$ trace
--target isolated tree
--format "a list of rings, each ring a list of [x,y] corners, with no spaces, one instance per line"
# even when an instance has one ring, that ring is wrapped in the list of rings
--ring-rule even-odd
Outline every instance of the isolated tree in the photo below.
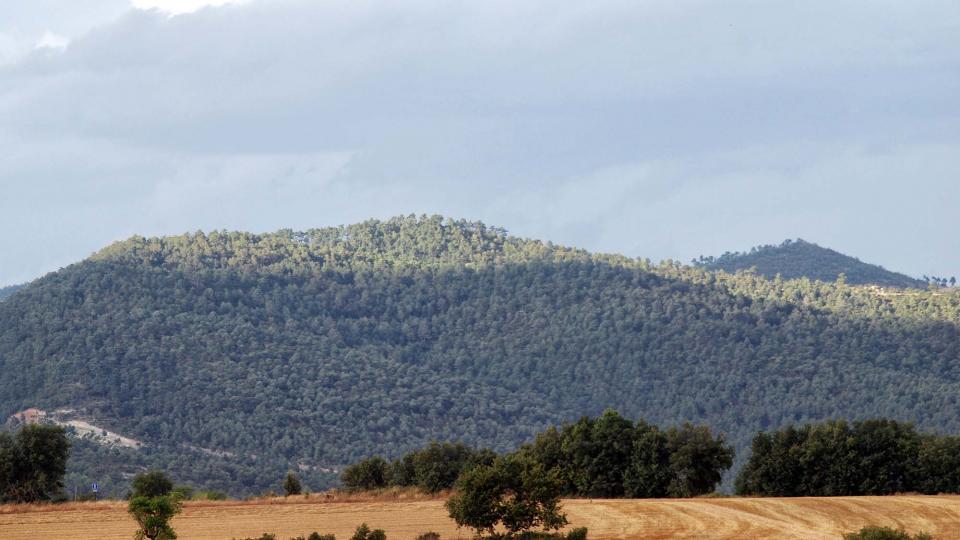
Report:
[[[458,525],[474,528],[478,534],[493,533],[497,526],[502,526],[511,534],[539,527],[549,530],[558,529],[567,524],[566,517],[560,511],[560,499],[562,484],[555,471],[548,471],[532,457],[522,451],[501,457],[489,465],[477,465],[465,471],[456,482],[456,494],[445,503],[450,516]]]
[[[298,477],[293,472],[288,472],[283,483],[283,488],[286,496],[297,495],[302,494],[302,485]]]
[[[24,426],[13,437],[0,433],[0,500],[8,502],[33,502],[50,500],[62,491],[70,445],[64,430],[58,426],[33,424]]]
[[[132,491],[132,497],[147,497],[149,498],[169,495],[173,489],[173,483],[169,477],[161,471],[154,470],[148,472],[139,474],[135,476],[131,483]]]
[[[178,497],[169,495],[153,496],[136,496],[131,499],[128,506],[128,511],[133,517],[139,527],[134,536],[135,540],[172,540],[178,538],[169,521],[181,511],[182,505]]]

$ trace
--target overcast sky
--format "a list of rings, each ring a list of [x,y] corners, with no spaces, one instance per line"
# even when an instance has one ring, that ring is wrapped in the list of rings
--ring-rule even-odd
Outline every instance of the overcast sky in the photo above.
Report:
[[[82,259],[110,242],[132,236],[230,228],[257,232],[326,226],[409,213],[437,213],[500,225],[515,234],[624,255],[681,260],[800,237],[912,275],[960,275],[960,1],[643,1],[388,1],[2,0],[0,9],[0,285],[21,282]]]

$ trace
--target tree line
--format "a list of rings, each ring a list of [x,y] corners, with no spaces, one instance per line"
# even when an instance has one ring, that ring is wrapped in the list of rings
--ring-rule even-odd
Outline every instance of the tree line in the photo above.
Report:
[[[769,433],[759,433],[753,439],[751,456],[737,478],[736,492],[743,495],[794,496],[886,495],[907,492],[918,492],[926,494],[960,493],[960,437],[919,432],[912,424],[885,419],[851,422],[840,420],[789,427]]]
[[[714,435],[708,427],[689,424],[663,429],[642,421],[635,422],[610,409],[595,418],[583,417],[576,422],[550,428],[537,435],[534,441],[509,454],[522,461],[534,464],[556,479],[560,496],[612,498],[690,497],[712,492],[719,483],[723,473],[732,466],[734,451],[721,434]],[[488,449],[475,450],[462,443],[435,443],[409,453],[391,463],[378,456],[366,459],[346,468],[341,477],[344,487],[351,490],[367,490],[395,486],[415,486],[426,492],[436,492],[452,488],[463,473],[477,466],[491,467],[500,456]]]

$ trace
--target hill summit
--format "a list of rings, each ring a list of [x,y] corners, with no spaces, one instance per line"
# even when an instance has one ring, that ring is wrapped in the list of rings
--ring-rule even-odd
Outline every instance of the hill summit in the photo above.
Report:
[[[889,271],[878,265],[868,264],[855,258],[801,239],[793,240],[788,239],[779,245],[765,245],[752,248],[749,252],[728,252],[719,257],[701,257],[694,261],[695,265],[714,270],[721,270],[732,273],[753,268],[760,274],[770,278],[779,275],[785,279],[807,278],[827,282],[836,282],[843,274],[847,283],[857,285],[874,285],[901,288],[926,288],[926,282],[900,273]]]

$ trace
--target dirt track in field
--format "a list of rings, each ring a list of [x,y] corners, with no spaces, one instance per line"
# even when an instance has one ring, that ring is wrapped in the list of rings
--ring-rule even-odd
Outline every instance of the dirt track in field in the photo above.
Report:
[[[572,526],[588,526],[590,540],[617,539],[763,539],[784,538],[807,539],[839,539],[842,532],[855,530],[868,523],[901,527],[911,532],[927,531],[939,539],[960,539],[960,496],[896,496],[884,497],[792,498],[732,498],[669,500],[565,500],[564,507]],[[425,531],[436,531],[445,539],[472,537],[470,530],[457,530],[438,500],[385,502],[317,502],[300,500],[295,501],[254,503],[222,502],[188,503],[173,524],[181,540],[223,540],[258,536],[264,532],[276,533],[279,540],[312,532],[333,533],[341,540],[347,540],[361,521],[386,530],[389,540],[408,540]],[[122,503],[89,503],[46,508],[0,507],[0,539],[130,540],[135,528]]]

